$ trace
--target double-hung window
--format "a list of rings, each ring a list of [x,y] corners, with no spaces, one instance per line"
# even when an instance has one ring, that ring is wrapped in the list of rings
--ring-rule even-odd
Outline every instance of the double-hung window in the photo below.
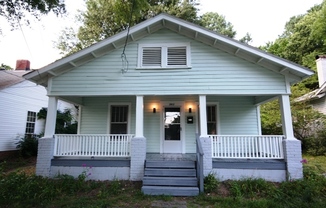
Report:
[[[36,114],[36,112],[28,111],[27,114],[27,118],[26,125],[25,134],[28,135],[33,135],[35,131]]]
[[[128,109],[128,105],[111,105],[110,108],[110,134],[127,134],[128,132]]]
[[[139,44],[139,51],[138,68],[186,68],[190,67],[190,43],[174,43],[172,44]]]

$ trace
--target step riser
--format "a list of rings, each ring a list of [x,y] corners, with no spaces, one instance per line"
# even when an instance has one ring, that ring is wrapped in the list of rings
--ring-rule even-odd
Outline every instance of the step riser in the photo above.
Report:
[[[179,177],[196,177],[196,170],[194,169],[150,169],[146,168],[145,171],[144,175],[147,176],[158,176]]]
[[[184,187],[196,187],[197,185],[197,178],[191,178],[187,179],[183,178],[178,179],[166,177],[167,178],[149,177],[144,177],[143,181],[143,185],[146,186],[177,186]]]
[[[151,195],[160,195],[179,196],[197,196],[199,193],[199,189],[194,187],[165,187],[157,186],[159,187],[153,186],[144,186],[142,187],[142,191],[144,194]]]
[[[195,162],[193,161],[146,161],[146,167],[149,168],[175,168],[179,169],[186,168],[184,169],[191,168],[195,168]]]

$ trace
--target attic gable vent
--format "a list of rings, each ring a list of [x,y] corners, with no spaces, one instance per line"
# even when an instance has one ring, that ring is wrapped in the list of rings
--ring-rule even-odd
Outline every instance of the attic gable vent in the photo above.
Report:
[[[139,55],[138,64],[138,68],[143,69],[148,69],[167,68],[171,69],[176,68],[178,69],[183,68],[190,68],[190,43],[173,43],[164,44],[140,44],[138,51]]]
[[[142,65],[145,66],[161,66],[161,47],[145,47],[143,48]]]
[[[168,60],[167,65],[171,66],[172,65],[187,65],[187,52],[186,47],[169,47],[167,56]]]

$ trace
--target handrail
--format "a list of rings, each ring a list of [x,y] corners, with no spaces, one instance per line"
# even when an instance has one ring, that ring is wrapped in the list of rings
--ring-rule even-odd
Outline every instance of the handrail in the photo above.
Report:
[[[203,165],[203,160],[204,154],[203,149],[201,143],[199,139],[199,134],[196,134],[196,156],[197,172],[197,176],[199,184],[199,189],[200,193],[203,193],[204,191],[204,182]]]

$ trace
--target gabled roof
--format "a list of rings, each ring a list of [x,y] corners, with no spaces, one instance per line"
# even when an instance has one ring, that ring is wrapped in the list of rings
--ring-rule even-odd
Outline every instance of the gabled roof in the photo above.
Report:
[[[163,28],[166,28],[179,34],[203,43],[226,52],[232,55],[269,69],[277,73],[284,75],[291,83],[295,83],[315,73],[311,70],[289,61],[275,56],[265,52],[257,48],[248,45],[214,32],[202,27],[167,14],[163,13],[136,25],[130,28],[128,39],[128,43],[141,39]],[[113,50],[124,47],[127,31],[126,30],[91,46],[65,58],[61,59],[38,70],[33,71],[25,75],[24,77],[39,84],[46,86],[48,77],[57,76],[74,68],[82,65],[106,54]]]
[[[19,83],[25,81],[25,80],[22,76],[28,72],[29,71],[18,71],[4,70],[0,70],[0,90],[7,88],[11,86]]]

